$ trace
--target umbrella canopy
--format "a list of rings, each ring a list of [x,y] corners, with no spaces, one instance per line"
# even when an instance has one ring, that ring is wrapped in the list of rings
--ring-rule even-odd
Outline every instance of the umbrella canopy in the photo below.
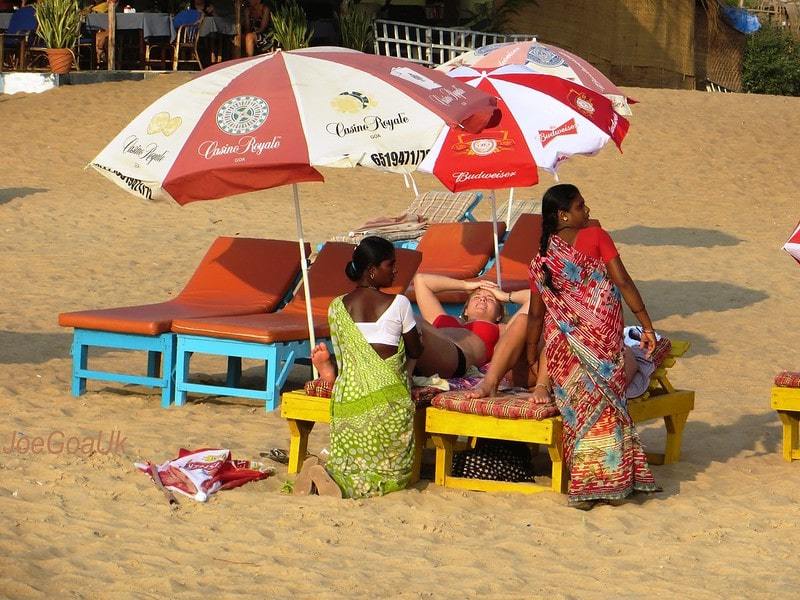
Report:
[[[231,62],[203,71],[198,77],[168,93],[142,112],[89,164],[132,193],[149,199],[171,198],[182,204],[197,200],[212,199],[286,184],[324,179],[315,167],[349,167],[361,165],[388,171],[407,172],[414,170],[445,125],[475,132],[481,130],[495,113],[495,99],[441,73],[395,58],[376,56],[339,48],[318,48],[272,54]]]
[[[553,76],[535,74],[524,67],[511,65],[487,72],[463,66],[452,70],[450,76],[498,97],[501,114],[499,122],[476,135],[450,128],[444,129],[418,169],[433,173],[452,191],[475,189],[499,189],[534,185],[538,180],[536,166],[554,173],[560,162],[575,154],[595,154],[611,139],[619,148],[629,128],[628,121],[614,111],[609,99],[579,84]]]
[[[800,264],[800,224],[799,222],[796,228],[793,233],[784,245],[783,249],[788,253]]]
[[[353,167],[358,165],[404,173],[414,170],[445,126],[478,132],[497,115],[495,98],[452,78],[401,59],[371,55],[342,48],[315,48],[271,54],[229,62],[203,71],[198,77],[163,96],[142,112],[89,164],[129,192],[147,199],[173,199],[180,204],[223,197],[292,183],[293,189],[310,340],[314,344],[313,324],[297,182],[324,180],[317,167]]]
[[[615,111],[624,116],[632,114],[628,105],[637,102],[628,97],[601,72],[587,61],[563,49],[535,41],[524,41],[487,45],[461,55],[438,67],[441,70],[448,71],[459,66],[470,66],[476,69],[492,69],[514,64],[523,65],[538,73],[560,77],[580,84],[607,97],[612,101]]]
[[[611,139],[619,148],[628,130],[628,121],[614,111],[609,99],[577,83],[549,75],[539,75],[522,66],[512,65],[486,72],[467,67],[459,67],[449,72],[450,76],[497,97],[501,115],[499,122],[476,134],[445,128],[418,169],[433,173],[449,190],[496,189],[532,186],[538,182],[537,166],[554,173],[560,162],[575,154],[595,154]],[[496,255],[498,251],[494,190],[491,195]],[[502,287],[502,277],[498,263],[497,284]]]

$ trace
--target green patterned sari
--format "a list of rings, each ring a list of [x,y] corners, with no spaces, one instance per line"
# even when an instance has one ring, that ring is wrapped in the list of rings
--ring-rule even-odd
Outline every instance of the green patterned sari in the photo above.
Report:
[[[367,341],[350,316],[340,296],[331,302],[328,316],[333,344],[338,366],[338,374],[332,393],[330,432],[331,453],[325,467],[341,488],[345,497],[356,498],[381,495],[402,489],[407,485],[411,474],[414,448],[413,423],[415,409],[407,384],[404,347],[401,337],[397,353],[383,360]]]

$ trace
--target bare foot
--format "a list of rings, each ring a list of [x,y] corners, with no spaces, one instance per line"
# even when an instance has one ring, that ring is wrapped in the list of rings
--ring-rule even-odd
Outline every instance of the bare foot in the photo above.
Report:
[[[310,495],[313,490],[312,486],[314,482],[311,469],[319,464],[318,458],[313,456],[306,459],[303,464],[301,470],[295,479],[293,490],[293,495],[300,496]]]
[[[342,493],[341,489],[323,466],[318,464],[310,468],[309,472],[319,495],[333,497],[341,499],[342,497]]]
[[[321,379],[332,385],[335,381],[336,375],[333,363],[331,359],[330,353],[325,343],[318,343],[311,351],[311,360]]]

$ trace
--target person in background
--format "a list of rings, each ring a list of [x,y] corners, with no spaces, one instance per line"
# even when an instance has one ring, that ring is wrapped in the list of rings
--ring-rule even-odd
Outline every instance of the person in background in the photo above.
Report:
[[[258,53],[263,53],[269,50],[271,46],[271,42],[268,30],[270,22],[270,9],[260,0],[247,0],[246,9],[243,16],[244,42],[246,56],[251,57]]]

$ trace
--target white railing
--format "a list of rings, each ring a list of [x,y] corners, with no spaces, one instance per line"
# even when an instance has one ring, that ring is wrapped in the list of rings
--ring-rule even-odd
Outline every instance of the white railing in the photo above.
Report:
[[[733,91],[709,80],[706,80],[706,91],[711,92],[732,93]]]
[[[448,61],[465,52],[484,46],[497,43],[534,40],[536,36],[524,34],[505,34],[478,32],[464,29],[432,27],[410,23],[381,20],[374,20],[375,53],[381,55],[402,58],[428,66],[435,66]]]

